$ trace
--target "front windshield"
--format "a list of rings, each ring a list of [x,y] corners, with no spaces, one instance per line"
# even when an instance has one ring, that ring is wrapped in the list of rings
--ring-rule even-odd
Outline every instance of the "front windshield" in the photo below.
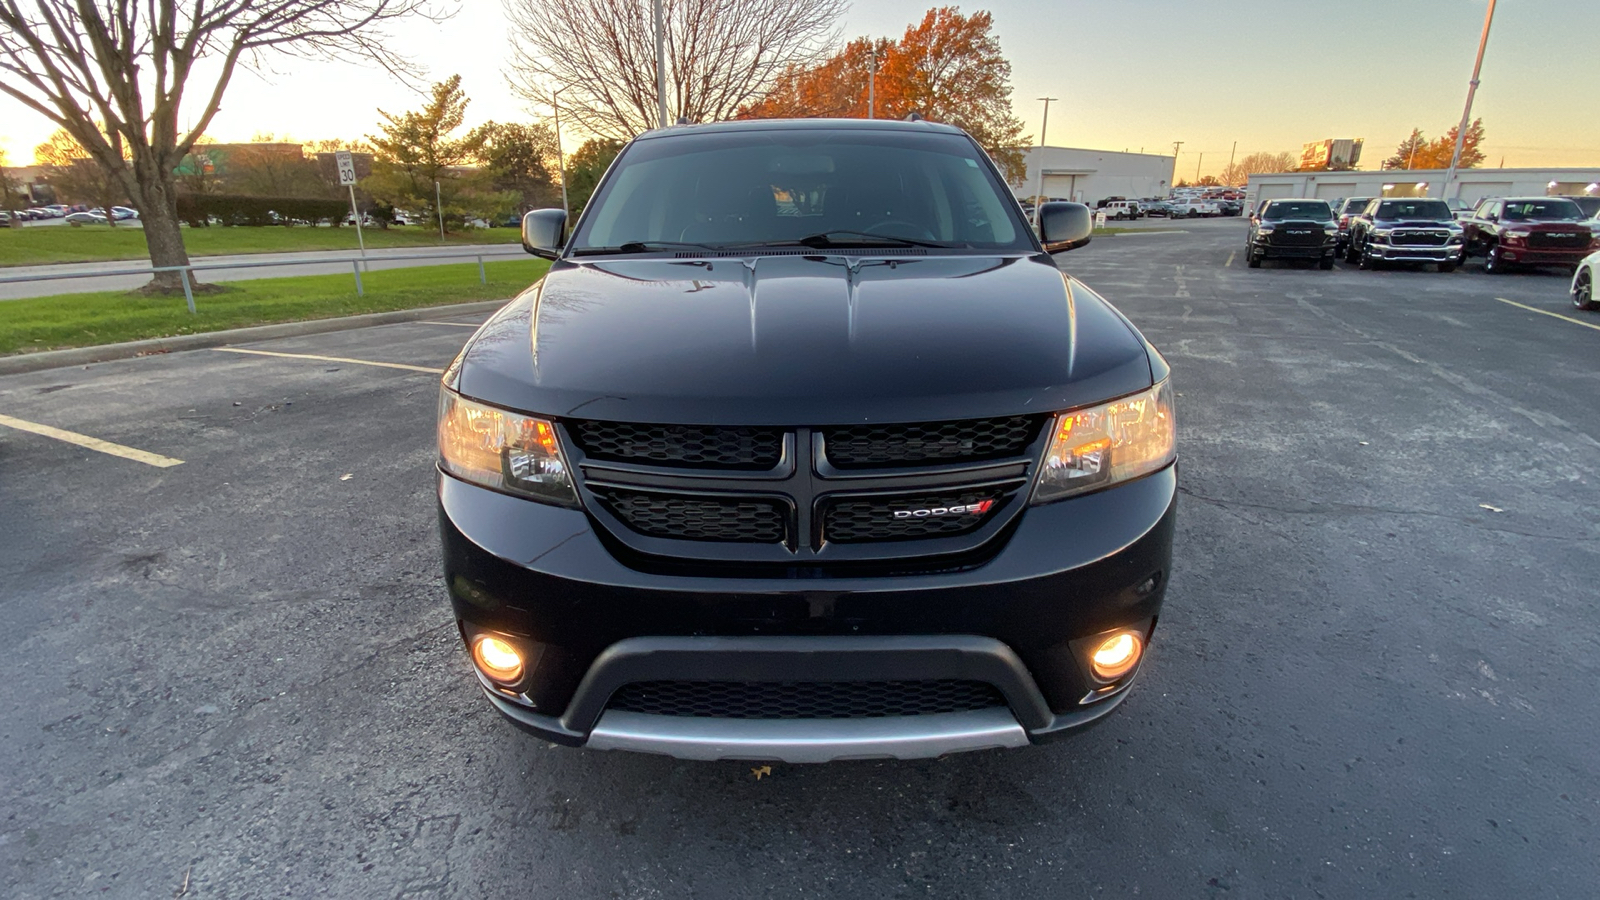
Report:
[[[1331,209],[1326,201],[1280,201],[1269,204],[1262,215],[1264,219],[1274,221],[1291,219],[1324,221],[1332,218]]]
[[[1581,197],[1577,198],[1573,198],[1573,202],[1577,205],[1587,217],[1593,217],[1600,213],[1600,197]]]
[[[1503,219],[1509,221],[1525,221],[1529,220],[1550,221],[1569,221],[1583,218],[1582,210],[1573,201],[1565,199],[1548,199],[1544,200],[1528,200],[1506,201],[1502,215]]]
[[[1380,204],[1376,213],[1378,218],[1391,219],[1446,221],[1454,220],[1454,216],[1447,204],[1440,200],[1386,200]]]
[[[1342,212],[1348,214],[1356,214],[1361,212],[1365,208],[1372,198],[1352,198],[1346,202]]]
[[[720,249],[796,244],[804,240],[811,246],[932,246],[1025,252],[1034,249],[1016,203],[969,139],[961,135],[845,129],[778,129],[681,134],[634,142],[618,159],[585,213],[570,245],[572,254],[681,248],[683,244]]]

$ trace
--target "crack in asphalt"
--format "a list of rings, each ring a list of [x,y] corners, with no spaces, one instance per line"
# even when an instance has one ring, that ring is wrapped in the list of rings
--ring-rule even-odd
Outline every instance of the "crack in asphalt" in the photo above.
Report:
[[[1459,524],[1479,527],[1483,530],[1549,540],[1579,543],[1588,543],[1590,538],[1525,531],[1488,525],[1480,519],[1430,511],[1333,502],[1306,501],[1310,506],[1298,508],[1239,500],[1228,500],[1199,494],[1180,485],[1178,493],[1225,508],[1239,507],[1264,510],[1296,515],[1333,514],[1414,516],[1444,519]]]

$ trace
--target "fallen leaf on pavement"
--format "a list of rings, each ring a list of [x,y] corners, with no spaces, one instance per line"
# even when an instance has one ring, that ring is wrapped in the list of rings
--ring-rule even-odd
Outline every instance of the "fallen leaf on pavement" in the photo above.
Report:
[[[750,770],[758,782],[763,776],[770,776],[772,773],[772,768],[769,764],[764,766],[754,767]]]

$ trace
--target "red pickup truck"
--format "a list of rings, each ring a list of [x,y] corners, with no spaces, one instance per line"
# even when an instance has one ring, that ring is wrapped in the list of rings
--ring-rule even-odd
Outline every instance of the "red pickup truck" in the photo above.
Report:
[[[1485,257],[1485,272],[1499,273],[1520,265],[1557,265],[1575,269],[1585,256],[1600,247],[1600,240],[1582,220],[1584,215],[1580,207],[1569,199],[1558,197],[1484,199],[1462,223],[1467,255]]]

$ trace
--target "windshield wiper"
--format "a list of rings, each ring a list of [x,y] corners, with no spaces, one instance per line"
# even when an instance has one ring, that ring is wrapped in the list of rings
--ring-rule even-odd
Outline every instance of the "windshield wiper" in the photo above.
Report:
[[[694,249],[712,251],[724,249],[723,247],[691,242],[657,241],[629,241],[616,246],[588,247],[573,250],[571,256],[581,256],[637,253],[675,249]]]
[[[859,246],[873,246],[879,244],[902,246],[941,248],[964,246],[943,242],[908,238],[842,229],[836,229],[807,235],[794,240],[793,243],[816,248]],[[852,237],[856,240],[839,241],[834,239],[835,235]]]

